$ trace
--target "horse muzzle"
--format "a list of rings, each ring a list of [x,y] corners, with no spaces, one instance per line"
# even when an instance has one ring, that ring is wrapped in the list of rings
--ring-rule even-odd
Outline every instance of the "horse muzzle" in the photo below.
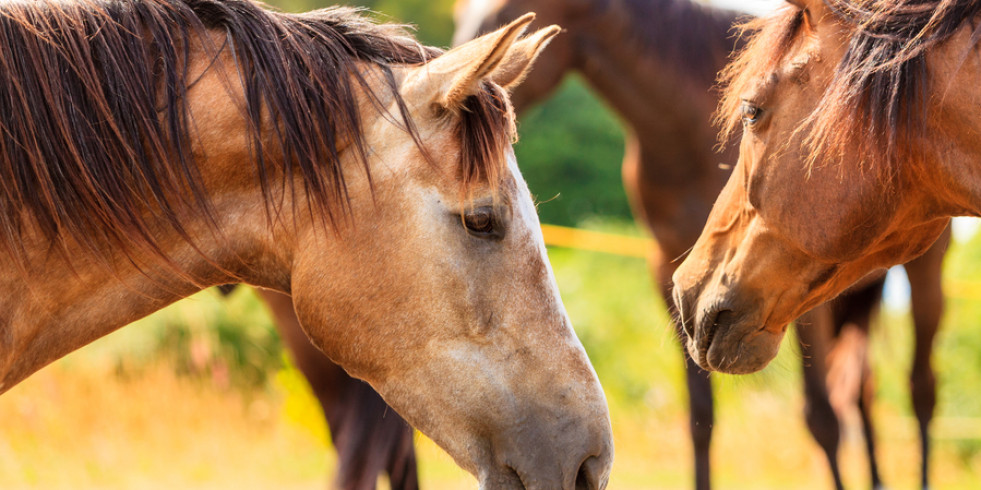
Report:
[[[683,276],[676,276],[673,295],[682,328],[687,338],[687,349],[693,360],[705,370],[736,374],[746,374],[762,370],[777,354],[786,326],[775,328],[765,322],[768,317],[765,301],[743,291],[738,295],[731,289],[723,287],[719,288],[687,286]]]
[[[492,457],[495,461],[491,470],[479,475],[481,490],[503,489],[547,490],[551,489],[574,490],[603,490],[607,485],[611,469],[613,452],[612,438],[606,418],[600,420],[588,421],[564,420],[547,427],[523,424],[492,438]]]

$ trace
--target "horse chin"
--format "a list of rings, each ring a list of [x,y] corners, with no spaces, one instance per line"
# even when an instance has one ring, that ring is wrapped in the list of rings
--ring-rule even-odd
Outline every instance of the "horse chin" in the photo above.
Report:
[[[497,471],[493,473],[483,473],[479,478],[479,490],[485,490],[512,489],[519,490],[545,488],[576,490],[601,490],[606,488],[609,480],[609,469],[597,456],[589,456],[581,465],[577,474],[573,475],[563,475],[562,481],[545,478],[541,475],[542,468],[528,468],[526,472],[516,466],[509,466],[497,467]]]
[[[747,374],[759,371],[766,367],[777,354],[786,328],[768,328],[760,323],[749,319],[736,321],[727,311],[720,314],[705,315],[698,319],[694,337],[688,341],[688,349],[692,358],[702,369],[730,374]]]
[[[478,489],[482,490],[511,489],[523,490],[526,488],[521,477],[517,472],[511,468],[506,467],[492,474],[482,475],[479,479]]]
[[[704,364],[703,368],[729,374],[749,374],[764,369],[777,354],[783,335],[783,330],[774,333],[762,328],[748,326],[740,331],[731,328],[726,332],[718,334],[703,358]]]

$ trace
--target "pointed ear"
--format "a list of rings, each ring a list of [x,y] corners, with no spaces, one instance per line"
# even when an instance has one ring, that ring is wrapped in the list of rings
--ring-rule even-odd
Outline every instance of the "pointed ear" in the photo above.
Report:
[[[524,80],[538,56],[552,38],[561,32],[561,27],[553,25],[539,30],[533,34],[522,39],[513,44],[500,64],[492,73],[490,79],[505,89],[512,90]]]
[[[417,90],[428,90],[434,103],[448,109],[457,109],[465,99],[479,90],[481,81],[489,78],[505,59],[510,49],[520,35],[534,19],[534,14],[529,13],[496,31],[477,38],[451,50],[417,69],[424,78]]]

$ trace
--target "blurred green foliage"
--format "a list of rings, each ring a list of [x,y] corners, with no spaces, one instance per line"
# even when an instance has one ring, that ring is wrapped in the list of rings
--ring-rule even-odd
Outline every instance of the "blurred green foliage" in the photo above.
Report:
[[[591,94],[579,77],[570,75],[554,97],[521,115],[519,119],[520,140],[514,148],[522,173],[539,203],[538,209],[541,221],[545,223],[574,226],[593,217],[606,217],[630,219],[631,214],[622,183],[621,164],[624,152],[623,132],[615,116],[597,99]]]
[[[227,297],[220,295],[216,289],[207,290],[138,322],[138,326],[126,329],[113,337],[114,341],[127,347],[116,356],[117,372],[125,376],[137,373],[155,363],[162,361],[174,367],[177,373],[209,382],[220,388],[233,388],[247,390],[266,387],[271,379],[283,365],[282,343],[264,303],[260,302],[251,287],[240,287]]]
[[[334,5],[347,5],[366,8],[380,21],[409,24],[417,29],[416,37],[425,44],[444,48],[449,47],[453,32],[452,6],[455,0],[339,0],[335,1],[313,0],[267,0],[267,3],[287,11],[302,12]]]
[[[216,384],[248,388],[264,386],[282,365],[281,359],[282,345],[280,337],[274,329],[264,304],[259,302],[250,288],[239,287],[227,298],[216,298],[214,290],[207,293],[212,295],[208,302],[217,300],[219,309],[229,309],[228,314],[222,314],[212,309],[209,313],[210,318],[201,323],[192,323],[173,321],[157,332],[158,353],[170,358],[179,371],[191,374],[210,376]]]
[[[938,372],[939,398],[938,396],[939,413],[944,416],[972,418],[981,415],[981,399],[976,388],[967,388],[981,386],[981,299],[978,295],[981,290],[977,283],[981,278],[981,233],[976,233],[967,243],[953,243],[945,261],[944,276],[948,283],[974,285],[974,287],[959,289],[948,286],[945,291],[948,295],[944,319],[936,344],[934,365]],[[968,438],[955,441],[962,456],[966,458],[981,455],[981,434],[973,439]],[[908,350],[906,358],[910,357]]]

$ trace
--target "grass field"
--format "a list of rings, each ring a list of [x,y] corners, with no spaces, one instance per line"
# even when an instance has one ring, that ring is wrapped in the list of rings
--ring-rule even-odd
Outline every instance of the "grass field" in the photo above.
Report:
[[[0,397],[0,488],[325,488],[334,462],[317,408],[298,374],[285,363],[265,312],[250,291],[241,290],[226,301],[207,291],[124,329],[48,367]],[[565,303],[605,386],[614,419],[617,455],[610,489],[678,489],[691,487],[691,463],[681,357],[662,303],[653,295],[644,261],[569,250],[550,251]],[[747,377],[716,376],[717,417],[713,452],[717,488],[832,488],[823,456],[808,435],[801,416],[799,361],[791,338],[778,358],[765,372]],[[976,324],[981,315],[981,301],[953,298],[937,348],[941,385],[932,473],[935,489],[981,488],[981,401],[977,388],[981,379],[981,333]],[[891,489],[915,488],[918,469],[914,425],[905,388],[911,326],[901,311],[885,315],[874,334],[873,359],[877,375],[878,401],[875,406],[883,477]],[[421,435],[418,444],[424,489],[475,488],[475,481]],[[846,427],[841,458],[847,484],[855,489],[868,486],[861,437],[853,422]],[[949,258],[951,278],[981,277],[981,245],[957,245]],[[613,226],[612,231],[637,233],[627,226]]]

